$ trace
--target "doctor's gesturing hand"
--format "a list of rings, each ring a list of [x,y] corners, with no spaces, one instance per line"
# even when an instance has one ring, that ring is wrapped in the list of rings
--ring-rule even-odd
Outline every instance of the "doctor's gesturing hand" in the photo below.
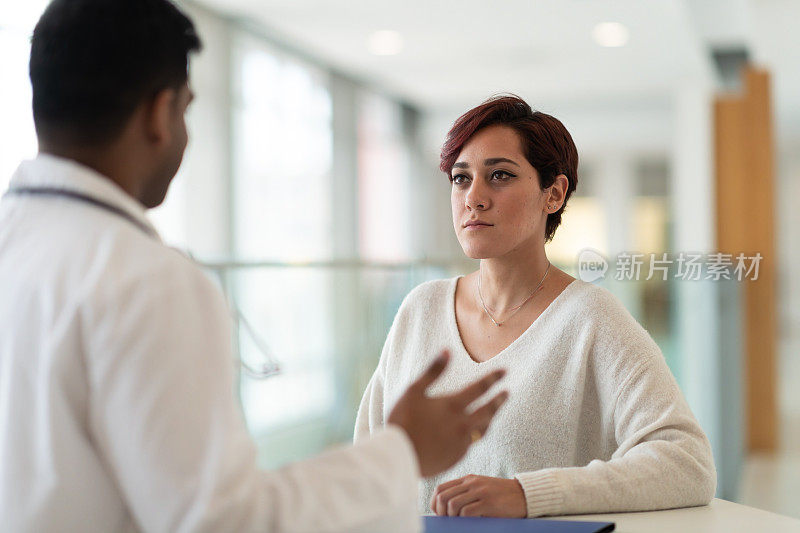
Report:
[[[426,477],[437,474],[451,467],[463,457],[470,445],[477,441],[486,431],[492,419],[509,396],[504,390],[475,410],[468,410],[469,406],[483,395],[506,374],[504,370],[497,370],[452,395],[437,397],[427,397],[426,391],[442,373],[448,364],[449,352],[444,351],[418,379],[408,387],[392,410],[387,421],[404,429],[414,446],[418,460],[421,476]]]

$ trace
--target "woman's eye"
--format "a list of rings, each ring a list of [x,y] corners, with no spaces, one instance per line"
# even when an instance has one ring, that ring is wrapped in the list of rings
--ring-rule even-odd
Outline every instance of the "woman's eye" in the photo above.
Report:
[[[505,181],[509,179],[511,177],[513,177],[513,175],[505,171],[500,170],[496,170],[491,173],[491,178],[500,181]]]
[[[468,178],[464,175],[459,174],[459,175],[452,176],[450,180],[452,184],[458,185],[462,184],[466,182]]]

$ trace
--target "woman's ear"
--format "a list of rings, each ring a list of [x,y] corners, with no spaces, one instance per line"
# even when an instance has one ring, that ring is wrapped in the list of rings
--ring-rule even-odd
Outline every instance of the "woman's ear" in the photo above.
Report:
[[[569,184],[568,178],[563,174],[556,176],[554,182],[550,187],[549,202],[561,208],[565,200],[567,191]]]
[[[145,121],[148,138],[150,141],[163,146],[168,145],[171,141],[172,134],[171,123],[173,111],[177,96],[177,92],[171,88],[165,88],[156,93],[153,97],[146,111]]]

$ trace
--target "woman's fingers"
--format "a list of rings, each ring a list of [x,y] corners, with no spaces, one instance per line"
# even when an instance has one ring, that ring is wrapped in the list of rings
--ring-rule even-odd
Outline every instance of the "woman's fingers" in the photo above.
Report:
[[[467,490],[448,499],[446,506],[446,516],[458,516],[462,508],[468,504],[475,502],[480,498],[473,491]]]
[[[493,372],[481,379],[471,384],[452,396],[460,409],[464,409],[484,394],[498,381],[505,375],[506,371],[502,369]]]
[[[463,506],[460,511],[459,516],[467,517],[471,516],[474,517],[479,516],[483,516],[482,509],[483,502],[478,500]]]
[[[463,477],[461,478],[457,478],[441,484],[436,487],[436,492],[440,492],[459,484],[463,482],[465,478]]]
[[[438,514],[436,508],[436,499],[439,494],[448,489],[461,484],[464,478],[458,478],[441,484],[436,487],[432,496],[430,503],[430,507],[431,511]]]
[[[458,484],[441,491],[434,495],[432,509],[437,515],[447,515],[447,507],[448,503],[452,498],[468,491],[470,488],[463,484]]]

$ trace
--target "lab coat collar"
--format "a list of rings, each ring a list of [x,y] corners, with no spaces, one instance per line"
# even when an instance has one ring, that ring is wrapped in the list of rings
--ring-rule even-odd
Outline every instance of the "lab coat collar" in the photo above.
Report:
[[[112,180],[92,169],[73,160],[39,152],[35,159],[23,161],[13,176],[9,184],[10,189],[17,187],[48,187],[64,189],[86,195],[121,209],[148,228],[154,237],[161,241],[159,234],[146,215],[146,210],[140,202],[131,196]]]

